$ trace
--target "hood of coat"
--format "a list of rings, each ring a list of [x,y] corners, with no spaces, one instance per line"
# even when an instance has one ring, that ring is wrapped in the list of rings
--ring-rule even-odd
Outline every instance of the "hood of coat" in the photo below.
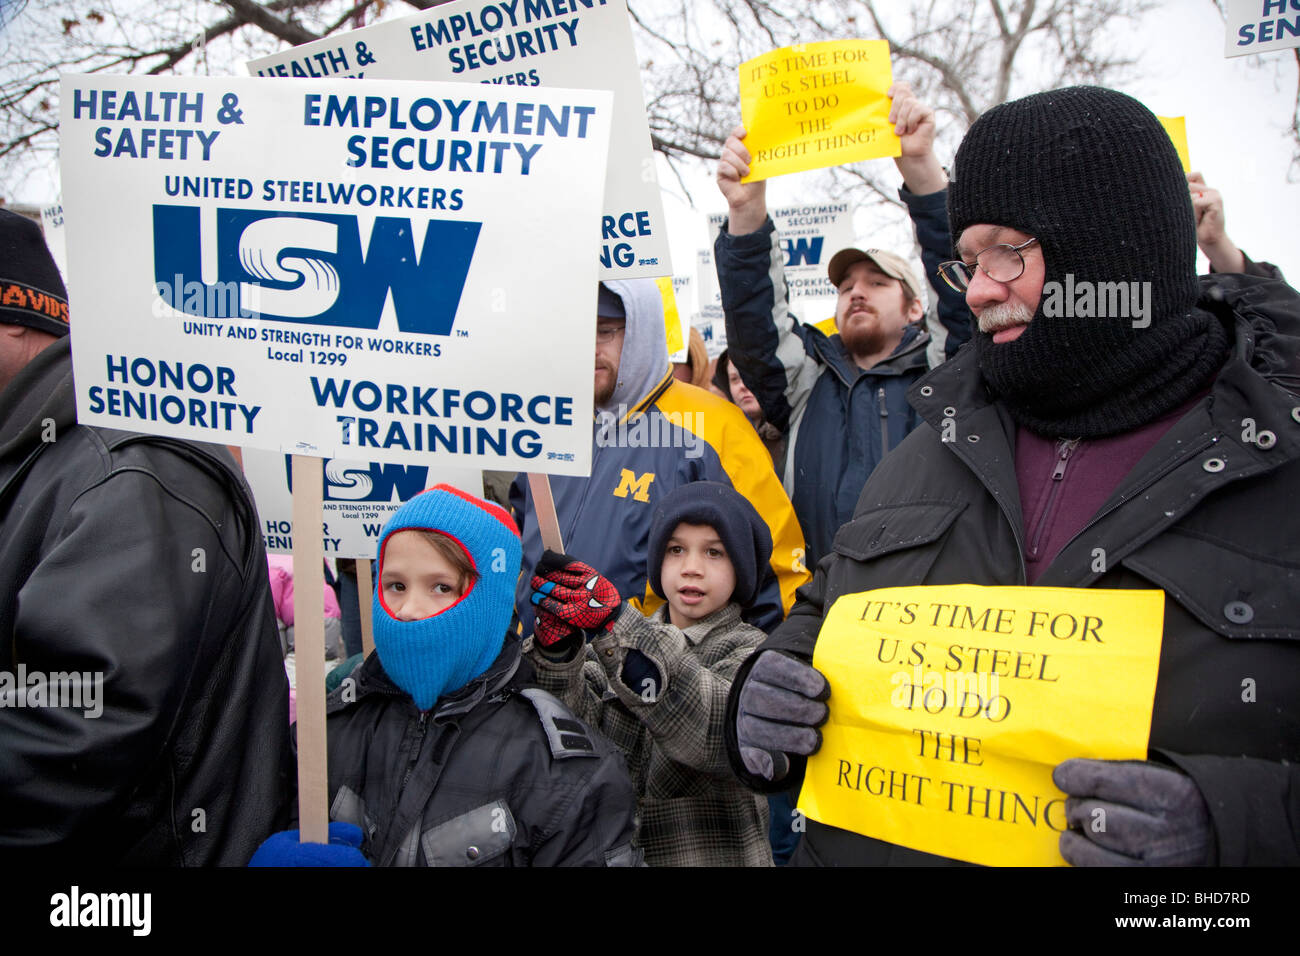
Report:
[[[52,419],[57,430],[76,425],[75,394],[70,353],[70,339],[66,335],[42,350],[13,379],[0,395],[0,461],[20,449],[28,448],[40,441],[40,435],[47,429],[46,420]]]
[[[629,280],[606,280],[605,286],[620,297],[626,310],[626,327],[615,389],[609,401],[597,409],[597,417],[612,415],[621,418],[641,403],[663,380],[669,369],[663,300],[656,282],[650,278]]]

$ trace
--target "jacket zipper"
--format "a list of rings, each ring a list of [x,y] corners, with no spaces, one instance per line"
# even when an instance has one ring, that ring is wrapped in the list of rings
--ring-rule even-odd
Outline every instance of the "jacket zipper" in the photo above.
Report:
[[[889,450],[888,423],[887,421],[889,413],[887,408],[885,390],[882,385],[877,391],[880,418],[882,453],[882,457],[888,454]]]
[[[1080,439],[1060,440],[1057,447],[1057,459],[1051,475],[1051,481],[1046,502],[1036,525],[1029,551],[1029,557],[1036,560],[1039,554],[1043,536],[1050,523],[1065,475],[1069,459],[1079,443]]]
[[[397,802],[400,803],[400,798],[415,768],[422,750],[422,743],[427,731],[427,724],[428,712],[421,711],[419,718],[417,728],[418,735],[414,743],[405,773],[397,795]]]

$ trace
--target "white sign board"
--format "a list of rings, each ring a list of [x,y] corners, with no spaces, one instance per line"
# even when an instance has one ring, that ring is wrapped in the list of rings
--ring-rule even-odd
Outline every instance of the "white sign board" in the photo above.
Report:
[[[330,459],[323,462],[323,549],[326,557],[375,559],[379,533],[390,517],[404,502],[437,483],[449,484],[482,498],[482,472],[473,469],[431,468],[427,466]],[[244,473],[253,492],[259,516],[261,533],[268,553],[292,553],[293,535],[291,455],[246,448],[242,455]]]
[[[792,311],[807,323],[814,323],[835,315],[837,292],[827,276],[827,264],[836,251],[855,245],[851,211],[847,203],[815,203],[787,207],[770,211],[782,248]],[[710,235],[715,235],[726,218],[722,212],[709,215]]]
[[[727,347],[725,319],[722,307],[719,286],[711,248],[697,251],[698,312],[694,321],[704,340],[710,360],[717,358]]]
[[[1300,47],[1300,0],[1227,0],[1225,15],[1226,26],[1225,57],[1233,57]]]
[[[597,237],[584,225],[599,214],[612,99],[606,92],[378,81],[361,85],[345,80],[266,82],[251,78],[193,79],[95,75],[63,77],[61,149],[79,422],[191,439],[324,457],[585,475],[589,471]],[[407,169],[417,156],[436,170]]]
[[[41,208],[41,213],[43,232],[46,244],[66,284],[67,272],[63,206],[61,197],[52,204]]]
[[[314,77],[345,76],[369,79],[445,80],[507,86],[613,90],[615,106],[603,213],[590,221],[601,224],[599,252],[602,279],[671,276],[667,223],[662,205],[635,51],[625,0],[460,0],[436,6],[424,12],[309,43],[246,64],[250,73],[270,77]]]

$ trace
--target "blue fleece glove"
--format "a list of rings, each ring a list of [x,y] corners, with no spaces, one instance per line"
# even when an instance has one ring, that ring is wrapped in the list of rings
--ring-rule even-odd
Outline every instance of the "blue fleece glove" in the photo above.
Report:
[[[353,823],[333,822],[329,824],[329,844],[301,843],[299,830],[282,831],[274,834],[262,843],[248,863],[248,867],[364,867],[370,865],[359,849],[363,841],[362,830]]]
[[[1053,772],[1054,784],[1067,794],[1066,815],[1071,828],[1060,835],[1060,849],[1063,857],[1074,866],[1196,866],[1208,864],[1214,837],[1206,803],[1193,779],[1175,769],[1149,762],[1072,759],[1059,764]]]

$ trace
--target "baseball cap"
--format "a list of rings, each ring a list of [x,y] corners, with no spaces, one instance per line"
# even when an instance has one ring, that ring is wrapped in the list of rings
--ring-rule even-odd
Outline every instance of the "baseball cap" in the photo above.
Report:
[[[829,261],[827,272],[830,280],[837,289],[851,265],[864,261],[870,261],[885,274],[902,282],[909,290],[913,297],[924,300],[923,294],[913,272],[905,259],[891,252],[874,248],[865,250],[851,247],[839,250]]]

